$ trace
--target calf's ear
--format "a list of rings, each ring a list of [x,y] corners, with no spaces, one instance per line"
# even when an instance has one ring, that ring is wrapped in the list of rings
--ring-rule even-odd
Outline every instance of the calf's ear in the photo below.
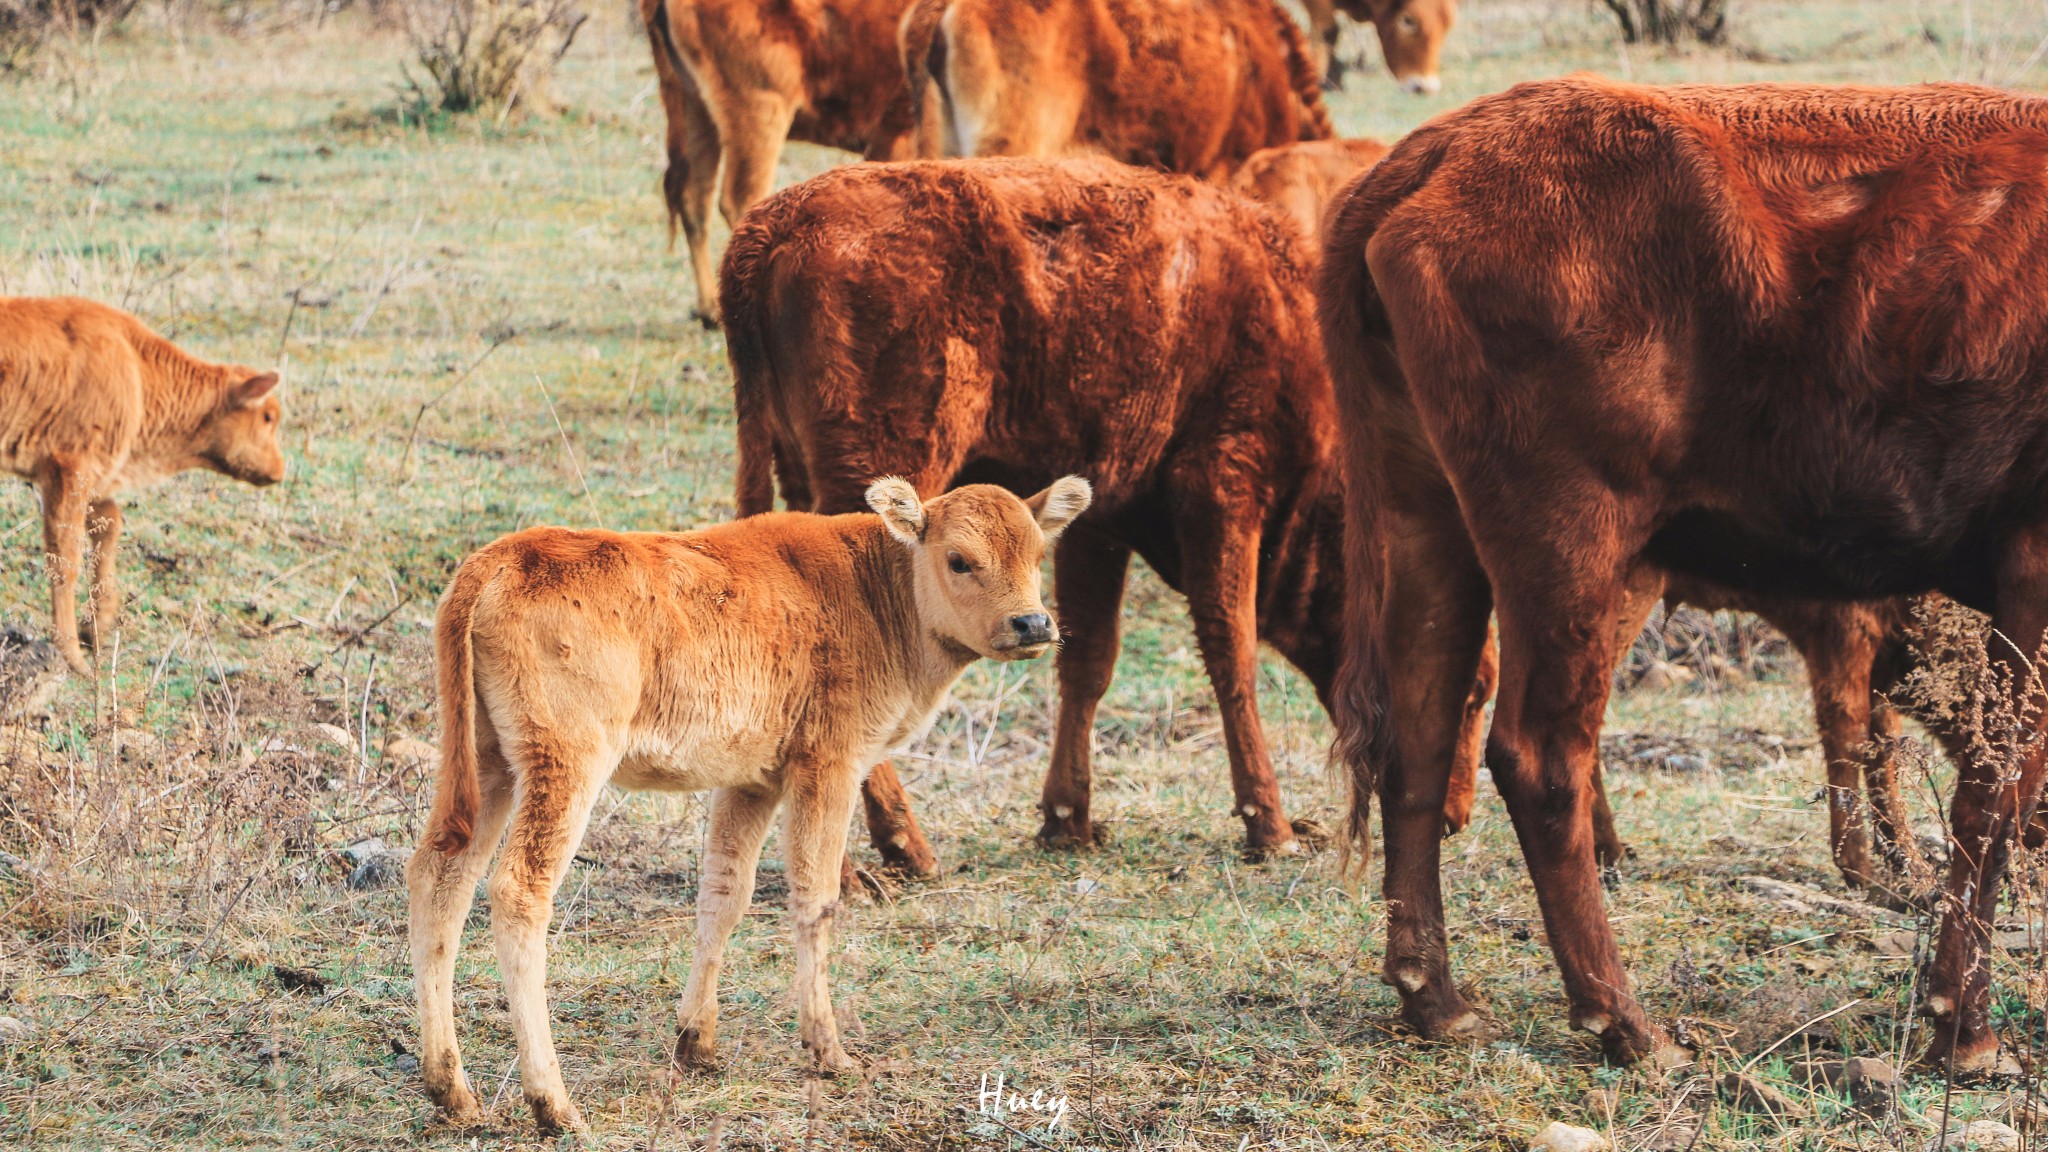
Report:
[[[1046,489],[1028,499],[1026,503],[1047,539],[1055,538],[1076,518],[1088,508],[1092,500],[1092,486],[1082,477],[1069,475],[1056,481]]]
[[[865,492],[866,502],[883,520],[890,533],[906,544],[916,544],[922,541],[926,526],[926,517],[922,503],[913,485],[899,477],[885,477],[872,483]]]
[[[274,372],[267,372],[252,377],[235,386],[232,392],[233,401],[238,405],[247,406],[255,404],[275,389],[279,382],[279,376]]]

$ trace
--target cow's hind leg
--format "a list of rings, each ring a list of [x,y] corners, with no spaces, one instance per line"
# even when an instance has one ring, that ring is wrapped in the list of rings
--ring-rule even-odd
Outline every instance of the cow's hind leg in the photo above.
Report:
[[[1060,684],[1059,717],[1041,803],[1043,822],[1037,840],[1047,847],[1086,847],[1096,843],[1090,812],[1092,738],[1097,707],[1110,682],[1119,648],[1119,619],[1131,552],[1128,547],[1084,522],[1071,525],[1058,542],[1054,576],[1061,641],[1057,668]]]
[[[479,1119],[479,1106],[463,1072],[454,1021],[453,983],[463,927],[473,902],[475,891],[501,835],[510,809],[511,781],[501,756],[481,731],[478,749],[480,805],[469,844],[459,852],[445,854],[422,845],[407,865],[410,906],[410,941],[420,1022],[420,1063],[428,1094],[458,1124]]]
[[[697,916],[697,944],[690,975],[677,1010],[677,1036],[673,1057],[677,1067],[715,1067],[718,1008],[717,985],[729,936],[750,906],[755,884],[757,864],[781,793],[769,790],[726,788],[713,793],[709,829],[699,884]]]
[[[1924,1060],[1937,1070],[1971,1074],[1992,1071],[1999,1063],[1999,1041],[1990,1021],[1989,935],[2013,837],[2034,818],[2042,786],[2044,693],[2036,666],[2048,626],[2048,532],[2024,532],[2008,544],[1999,567],[1989,655],[1994,673],[1987,690],[2005,690],[2004,701],[1985,701],[1986,714],[2006,713],[1989,724],[1960,769],[1950,814],[1951,850],[1942,921],[1934,961],[1927,974],[1924,1011],[1935,1020],[1934,1035]]]
[[[582,1118],[568,1097],[552,1040],[545,984],[547,932],[555,896],[584,833],[595,797],[616,764],[616,756],[595,739],[570,740],[557,733],[535,732],[520,745],[513,818],[499,866],[489,886],[492,926],[518,1050],[522,1090],[539,1126],[548,1133],[583,1128]]]
[[[1619,660],[1644,630],[1649,616],[1663,594],[1665,582],[1662,572],[1648,566],[1638,566],[1631,575],[1626,591],[1625,607],[1617,618],[1615,660]],[[1596,861],[1603,867],[1615,867],[1631,852],[1619,835],[1604,777],[1604,771],[1596,751],[1592,771],[1594,795],[1592,813]]]
[[[732,106],[726,109],[723,137],[724,167],[721,212],[729,226],[736,226],[746,210],[772,191],[777,163],[794,117],[794,105],[780,92],[758,91],[734,94]]]
[[[790,884],[790,914],[796,962],[796,996],[801,1040],[818,1068],[827,1072],[851,1071],[858,1067],[841,1046],[829,990],[829,969],[833,923],[840,910],[841,885],[837,863],[842,858],[856,790],[856,774],[852,766],[817,760],[806,766],[814,770],[791,781],[783,841]]]
[[[1444,835],[1454,835],[1469,825],[1476,797],[1477,771],[1482,762],[1485,733],[1485,710],[1494,695],[1498,678],[1498,652],[1497,639],[1490,625],[1471,691],[1468,695],[1449,780],[1444,813]]]
[[[719,179],[721,144],[718,129],[697,91],[686,87],[679,95],[673,111],[682,113],[681,140],[672,132],[669,146],[670,166],[665,176],[664,191],[672,212],[680,220],[698,294],[694,314],[707,327],[719,323],[717,267],[709,252],[711,211]]]

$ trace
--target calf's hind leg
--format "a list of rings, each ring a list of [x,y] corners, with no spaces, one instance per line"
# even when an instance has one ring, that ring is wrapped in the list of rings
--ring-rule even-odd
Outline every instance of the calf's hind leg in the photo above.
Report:
[[[567,1094],[552,1039],[545,986],[547,932],[555,894],[582,839],[594,800],[617,760],[596,741],[571,743],[556,735],[530,734],[523,745],[511,826],[497,872],[489,885],[492,926],[518,1050],[522,1090],[541,1130],[552,1133],[584,1127],[582,1119]]]
[[[754,890],[758,861],[780,794],[766,789],[724,788],[713,793],[709,827],[698,892],[697,943],[691,971],[677,1011],[678,1032],[673,1057],[676,1066],[710,1068],[716,1064],[717,983],[730,934],[749,908]]]
[[[484,740],[488,730],[479,733],[478,763],[480,803],[471,840],[460,852],[445,854],[422,845],[407,865],[410,900],[410,941],[420,1022],[420,1063],[428,1094],[457,1124],[478,1120],[481,1110],[463,1072],[454,1021],[453,984],[462,931],[479,881],[501,836],[510,807],[511,782],[501,757]]]
[[[77,617],[76,592],[84,552],[90,479],[75,468],[51,464],[35,479],[41,501],[46,554],[52,592],[52,639],[74,672],[89,677],[93,672],[82,651]]]

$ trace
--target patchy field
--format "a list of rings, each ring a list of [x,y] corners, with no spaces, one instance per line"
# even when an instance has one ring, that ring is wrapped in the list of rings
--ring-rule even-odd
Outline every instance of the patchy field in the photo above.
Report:
[[[458,994],[471,1072],[496,1109],[486,1130],[436,1130],[415,1076],[401,893],[351,884],[350,844],[409,845],[423,804],[421,767],[394,738],[432,738],[430,614],[443,581],[466,550],[535,522],[686,528],[730,515],[731,419],[721,340],[687,322],[687,275],[663,249],[652,65],[619,0],[608,0],[563,66],[558,119],[421,123],[395,114],[404,44],[355,18],[238,36],[150,19],[0,89],[0,293],[76,292],[126,305],[205,356],[285,366],[292,479],[262,493],[191,475],[133,502],[123,557],[131,610],[98,685],[67,684],[49,726],[0,728],[0,1009],[33,1029],[0,1049],[0,1143],[52,1147],[508,1147],[530,1142],[483,919],[474,917]],[[736,936],[725,982],[724,1074],[671,1081],[665,1066],[689,943],[702,805],[691,798],[607,798],[561,899],[551,960],[558,1046],[598,1146],[701,1148],[717,1116],[725,1148],[1518,1149],[1551,1119],[1609,1130],[1622,1148],[1921,1148],[1940,1113],[2010,1112],[2021,1082],[1952,1090],[1935,1077],[1907,1078],[1892,1105],[1866,1113],[1805,1074],[1810,1058],[1909,1053],[1912,954],[1926,919],[1757,894],[1749,875],[1840,893],[1828,861],[1818,758],[1798,666],[1768,650],[1744,675],[1619,696],[1610,717],[1610,783],[1634,856],[1614,876],[1611,911],[1646,1007],[1700,1048],[1701,1074],[1667,1080],[1598,1067],[1594,1046],[1564,1028],[1562,997],[1510,829],[1491,797],[1446,855],[1455,962],[1501,1028],[1483,1047],[1420,1045],[1393,1022],[1396,997],[1377,982],[1381,908],[1343,888],[1331,857],[1245,865],[1212,704],[1177,597],[1140,572],[1118,681],[1104,707],[1097,787],[1112,843],[1089,855],[1047,855],[1029,845],[1049,733],[1050,667],[974,670],[937,733],[902,768],[947,871],[848,918],[834,977],[848,1034],[869,1075],[811,1088],[799,1068],[773,841],[757,908]],[[1640,79],[1987,80],[2041,87],[2039,3],[1788,2],[1737,7],[1735,49],[1672,56],[1621,46],[1592,2],[1467,0],[1439,97],[1421,101],[1368,74],[1332,101],[1345,131],[1389,136],[1511,81],[1586,68]],[[1306,682],[1273,660],[1261,698],[1294,813],[1334,824],[1339,799],[1322,772],[1328,726]],[[32,494],[0,487],[0,622],[46,627]],[[1998,962],[2009,1037],[2026,1057],[2042,1043],[2038,954],[2020,932]],[[977,1090],[1001,1075],[1005,1088],[1067,1097],[1063,1125],[977,1115]],[[1715,1087],[1742,1071],[1784,1094],[1776,1114],[1743,1109]],[[785,183],[848,158],[795,146]],[[1934,779],[1913,799],[1935,833]]]

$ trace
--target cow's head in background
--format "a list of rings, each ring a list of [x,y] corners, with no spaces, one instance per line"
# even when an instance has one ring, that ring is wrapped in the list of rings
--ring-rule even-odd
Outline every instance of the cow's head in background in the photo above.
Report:
[[[1456,19],[1456,0],[1339,0],[1339,7],[1359,22],[1370,22],[1376,30],[1388,71],[1405,90],[1418,95],[1433,95],[1440,89],[1439,64],[1443,45]]]

